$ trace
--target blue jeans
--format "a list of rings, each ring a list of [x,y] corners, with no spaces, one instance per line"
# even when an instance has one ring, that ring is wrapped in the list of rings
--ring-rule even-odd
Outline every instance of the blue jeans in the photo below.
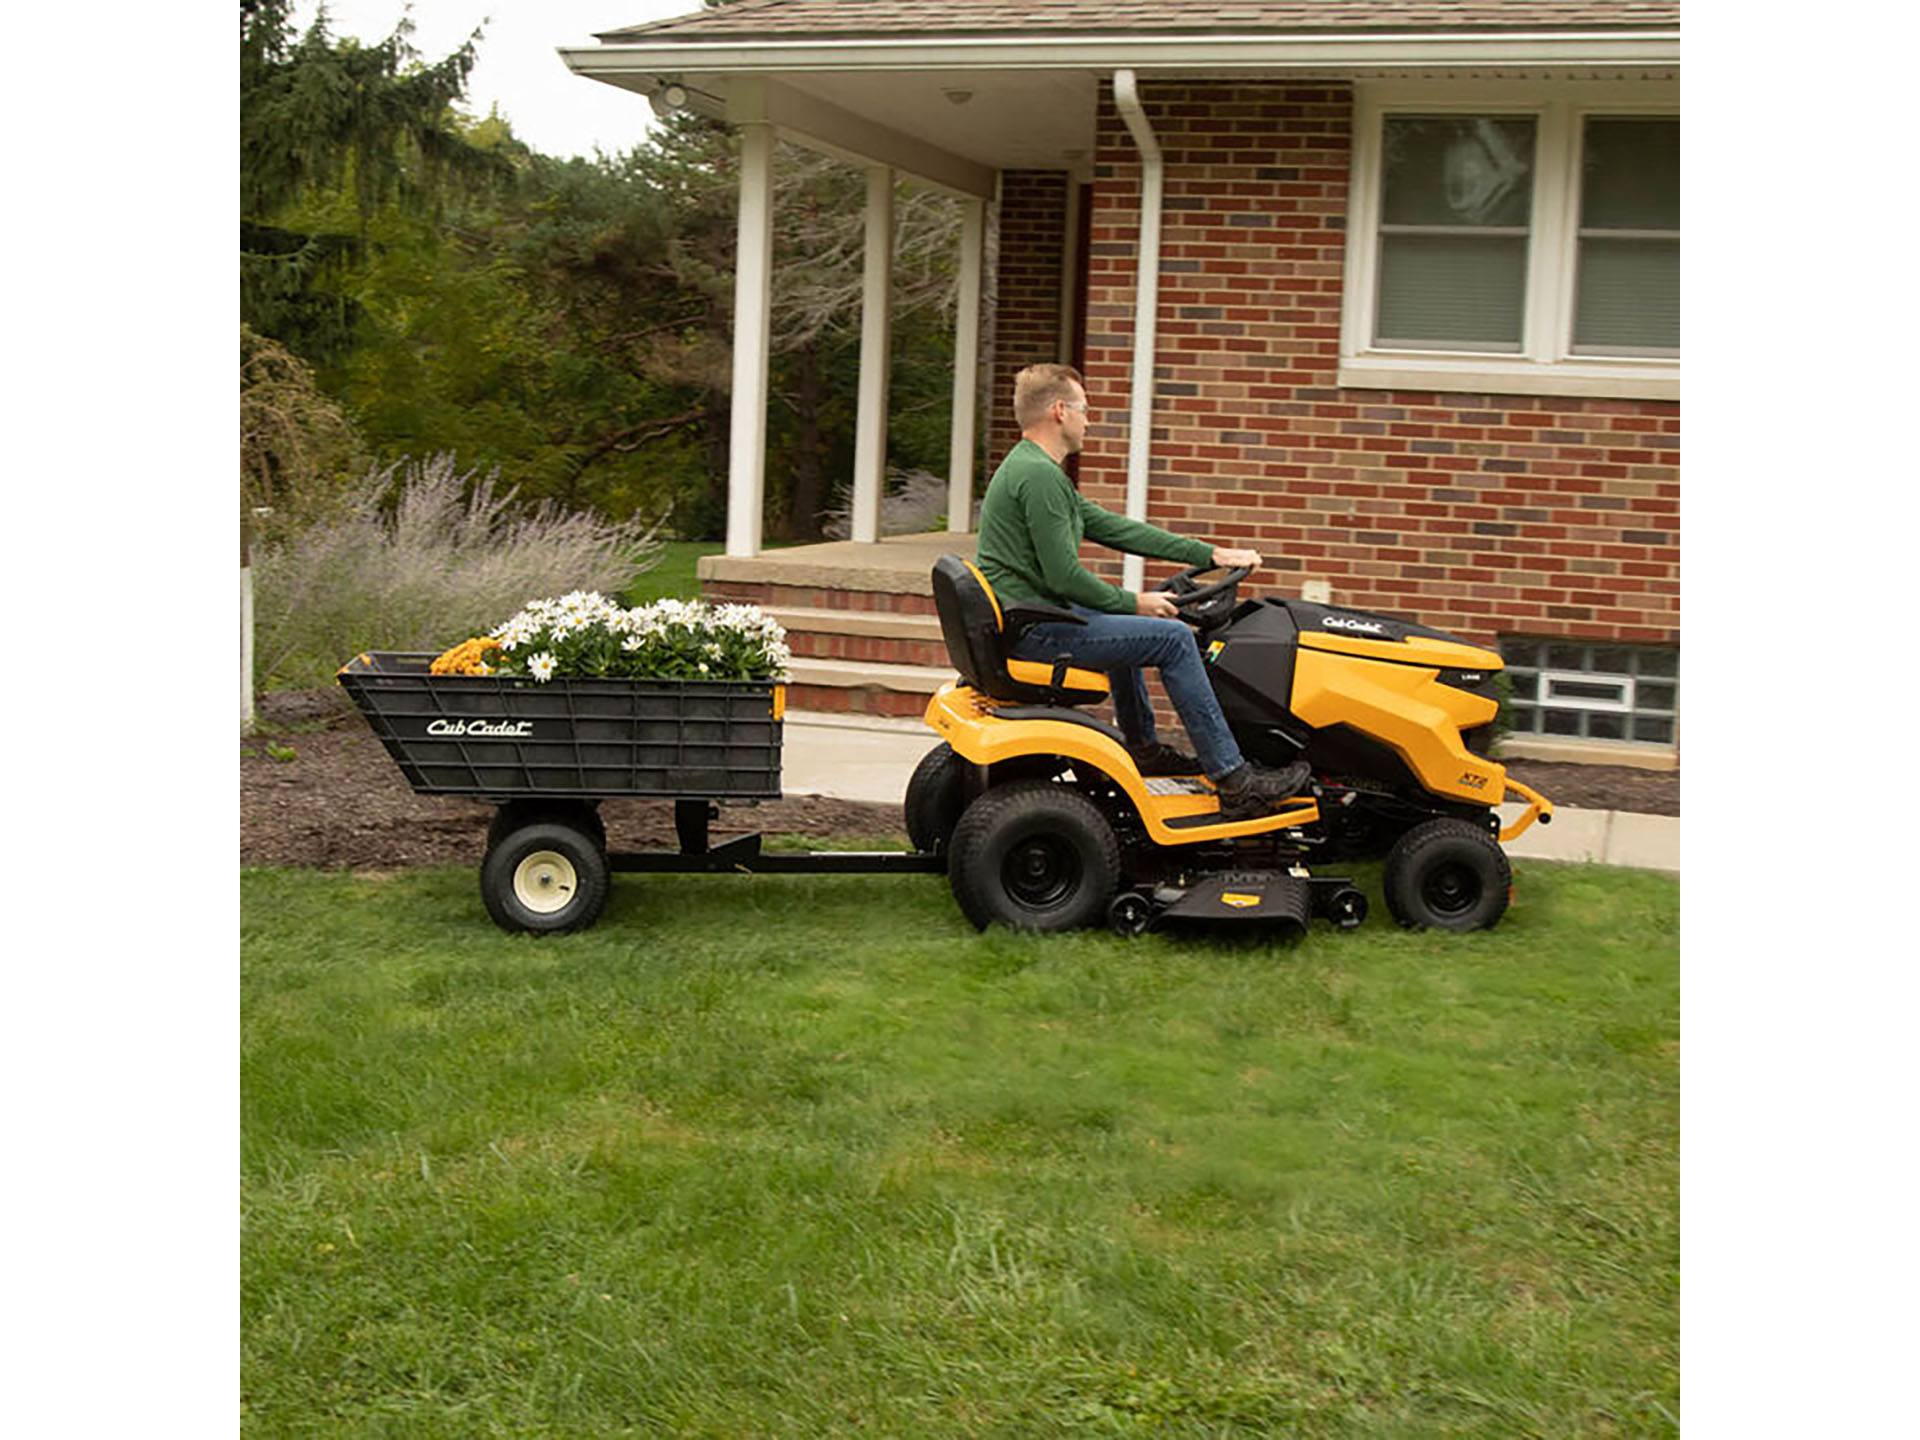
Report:
[[[1154,720],[1142,667],[1158,667],[1170,698],[1187,731],[1206,774],[1216,780],[1240,767],[1244,758],[1231,733],[1206,674],[1194,631],[1181,620],[1110,614],[1073,604],[1069,609],[1086,620],[1085,627],[1054,622],[1038,624],[1027,630],[1011,652],[1014,658],[1050,662],[1064,655],[1078,667],[1107,673],[1119,726],[1130,744],[1143,745],[1156,740]]]

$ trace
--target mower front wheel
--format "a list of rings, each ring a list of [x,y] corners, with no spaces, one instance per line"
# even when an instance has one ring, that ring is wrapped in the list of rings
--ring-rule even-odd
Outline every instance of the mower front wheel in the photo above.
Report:
[[[1492,833],[1464,821],[1444,818],[1425,821],[1408,830],[1389,850],[1384,867],[1383,886],[1388,907],[1401,925],[1411,928],[1431,927],[1457,931],[1491,928],[1503,915],[1510,901],[1511,871],[1506,855]]]
[[[987,791],[968,805],[953,833],[949,861],[950,883],[961,909],[978,930],[997,923],[1019,930],[1052,932],[1104,923],[1118,885],[1120,866],[1118,843],[1111,824],[1093,803],[1070,788],[1047,782],[1023,782]]]
[[[909,781],[903,803],[904,817],[909,837],[916,850],[928,854],[945,852],[966,803],[965,780],[968,763],[955,753],[949,744],[942,742],[927,753],[918,764]]]

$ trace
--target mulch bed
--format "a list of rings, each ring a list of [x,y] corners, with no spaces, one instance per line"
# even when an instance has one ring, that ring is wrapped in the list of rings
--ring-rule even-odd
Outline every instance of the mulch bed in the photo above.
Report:
[[[257,733],[241,740],[241,864],[251,866],[297,866],[385,871],[408,866],[480,862],[493,807],[473,800],[415,795],[360,715],[338,690],[271,693],[260,702]],[[796,795],[754,806],[725,806],[713,827],[714,838],[755,831],[820,839],[906,839],[899,806]],[[1509,773],[1564,807],[1617,809],[1679,815],[1679,773],[1519,760],[1508,763]],[[671,801],[609,800],[600,807],[611,850],[677,849]]]

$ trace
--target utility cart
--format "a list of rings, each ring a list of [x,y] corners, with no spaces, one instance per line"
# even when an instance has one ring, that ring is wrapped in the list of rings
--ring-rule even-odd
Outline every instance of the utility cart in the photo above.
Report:
[[[362,653],[337,676],[416,793],[472,797],[496,805],[479,878],[488,914],[505,930],[544,933],[578,930],[593,925],[605,907],[612,872],[675,872],[945,874],[943,853],[861,852],[762,853],[760,834],[748,834],[714,843],[709,832],[721,802],[754,804],[779,798],[785,686],[777,682],[557,678],[543,683],[520,678],[431,674],[432,653],[379,652]],[[612,798],[673,800],[678,851],[608,852],[599,805]]]

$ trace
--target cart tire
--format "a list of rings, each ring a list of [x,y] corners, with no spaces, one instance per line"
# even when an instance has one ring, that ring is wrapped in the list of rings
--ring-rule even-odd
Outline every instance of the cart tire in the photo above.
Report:
[[[1400,925],[1411,928],[1431,927],[1457,931],[1491,928],[1503,916],[1510,899],[1511,868],[1497,840],[1484,828],[1456,819],[1433,819],[1412,827],[1393,846],[1386,857],[1383,886],[1388,907]]]
[[[488,830],[487,842],[489,850],[509,833],[530,824],[545,821],[574,826],[593,836],[602,853],[607,848],[604,822],[596,806],[590,802],[536,801],[510,801],[498,807]]]
[[[480,872],[481,896],[493,921],[509,932],[555,933],[585,929],[595,923],[604,908],[609,893],[609,866],[600,841],[580,825],[549,819],[540,819],[512,830],[490,845]]]
[[[907,786],[903,807],[907,833],[916,851],[929,854],[946,852],[966,802],[965,783],[967,764],[943,741],[927,753],[918,764]]]
[[[1104,923],[1119,882],[1119,847],[1111,824],[1093,803],[1067,787],[1045,782],[1025,782],[988,791],[968,805],[953,833],[949,865],[950,883],[961,909],[978,930],[996,924],[1029,931],[1062,931]]]

